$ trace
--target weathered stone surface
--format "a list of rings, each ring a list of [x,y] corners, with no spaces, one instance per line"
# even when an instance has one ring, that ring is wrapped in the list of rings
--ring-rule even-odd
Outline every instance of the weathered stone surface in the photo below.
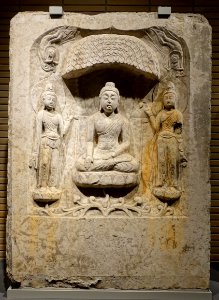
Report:
[[[190,14],[172,14],[169,19],[157,19],[156,13],[110,13],[91,16],[66,12],[62,19],[50,19],[47,13],[25,12],[14,17],[11,24],[10,61],[11,74],[9,116],[9,155],[7,266],[9,277],[24,287],[62,287],[136,289],[207,289],[209,279],[209,205],[210,200],[209,167],[211,44],[211,29],[204,17]]]

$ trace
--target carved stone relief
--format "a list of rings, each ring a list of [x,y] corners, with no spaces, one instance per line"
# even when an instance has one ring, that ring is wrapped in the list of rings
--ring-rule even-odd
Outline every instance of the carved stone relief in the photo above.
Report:
[[[27,13],[16,17],[12,23],[12,76],[10,108],[9,192],[9,208],[8,227],[12,237],[8,242],[8,268],[11,278],[23,287],[83,287],[131,289],[207,288],[207,268],[208,238],[206,229],[208,225],[207,201],[209,197],[208,172],[209,111],[207,101],[210,97],[209,60],[206,53],[210,53],[210,29],[204,20],[196,17],[171,15],[169,19],[157,19],[157,14],[101,14],[93,16],[67,13],[62,18],[49,20],[47,14]],[[22,41],[28,44],[19,55],[15,55],[13,49],[21,49]],[[32,33],[24,31],[28,23]],[[195,46],[201,49],[194,54]],[[193,268],[194,274],[187,272]]]
[[[137,173],[139,168],[138,163],[129,153],[130,143],[130,132],[128,120],[124,118],[120,115],[118,107],[119,103],[119,92],[114,83],[110,82],[107,82],[100,92],[100,111],[91,116],[88,122],[88,126],[86,152],[83,157],[80,158],[76,164],[77,172],[85,172],[86,176],[79,175],[76,180],[79,185],[107,187],[120,186],[120,187],[136,185],[137,183]],[[96,138],[96,147],[94,147],[94,142]]]
[[[144,110],[149,119],[150,124],[154,133],[151,143],[154,151],[151,154],[151,163],[153,164],[153,168],[151,176],[153,184],[153,191],[154,196],[161,200],[168,201],[180,199],[182,186],[181,185],[182,167],[186,167],[187,161],[184,153],[183,146],[182,130],[183,122],[183,117],[181,112],[175,108],[175,104],[176,92],[173,84],[170,81],[163,93],[162,105],[163,107],[155,117],[150,105],[144,108]]]
[[[184,74],[184,56],[182,46],[180,42],[180,40],[174,33],[169,31],[166,29],[158,27],[152,27],[147,30],[146,31],[146,35],[154,46],[155,45],[158,51],[162,53],[162,49],[160,49],[160,45],[169,49],[169,58],[168,63],[166,67],[168,69],[172,69],[176,72],[176,76],[183,76]]]
[[[156,54],[149,46],[140,39],[133,36],[112,34],[100,34],[98,35],[92,35],[85,37],[72,45],[71,54],[67,57],[64,68],[64,77],[75,76],[79,71],[77,70],[84,70],[95,65],[108,64],[123,64],[149,74],[154,77],[160,77],[160,69]]]
[[[171,205],[181,197],[183,190],[181,166],[186,164],[186,159],[183,152],[182,123],[182,113],[175,108],[176,89],[174,83],[168,83],[167,78],[172,76],[168,69],[164,72],[155,50],[148,45],[145,41],[133,36],[114,34],[97,34],[73,40],[69,46],[67,55],[63,65],[50,80],[55,87],[60,71],[64,79],[59,79],[59,85],[63,85],[64,94],[71,93],[65,98],[75,106],[78,111],[68,142],[68,146],[72,145],[74,151],[68,150],[69,156],[64,155],[66,146],[64,142],[64,123],[62,115],[56,112],[55,107],[56,96],[52,87],[46,87],[42,95],[45,107],[37,113],[36,122],[36,133],[33,137],[35,146],[32,166],[35,166],[37,179],[33,193],[33,199],[37,202],[52,203],[60,199],[60,204],[66,211],[66,192],[73,199],[77,198],[82,199],[83,206],[87,207],[88,212],[91,206],[94,214],[108,216],[112,212],[121,216],[132,216],[134,210],[138,217],[145,214],[157,215],[164,201]],[[38,46],[40,51],[46,40],[50,44],[72,40],[77,30],[59,28],[44,36]],[[161,29],[151,28],[148,32],[155,32],[171,49],[180,48],[179,43],[170,39],[171,34]],[[153,90],[163,85],[163,99],[151,103]],[[123,77],[142,84],[141,88],[138,83],[139,92],[134,89],[130,90],[123,82]],[[149,177],[145,176],[144,150],[150,143],[152,152],[146,155],[146,160],[150,161],[150,167],[146,172]],[[113,207],[107,212],[100,209],[100,204],[105,202],[107,196],[109,207],[113,202]],[[79,202],[71,201],[70,211],[77,210]],[[87,81],[87,94],[83,93],[84,87],[80,88],[82,79]],[[160,103],[160,109],[153,114],[151,107]],[[106,80],[113,77],[122,91],[118,89],[114,82]],[[144,204],[136,207],[136,197]],[[70,186],[59,185],[65,180],[69,182]],[[54,102],[53,107],[49,107],[50,97]],[[36,90],[38,85],[42,90],[40,82],[32,88]],[[176,214],[185,214],[180,208]],[[71,175],[72,182],[64,177]],[[159,80],[161,74],[164,79]],[[73,218],[78,216],[72,213]],[[93,83],[94,76],[97,81]],[[72,120],[71,115],[68,126]],[[173,208],[170,214],[174,214]],[[133,107],[131,112],[129,106]],[[60,213],[59,209],[54,211]]]
[[[57,97],[50,82],[45,86],[45,90],[42,95],[43,105],[44,105],[43,109],[38,112],[36,116],[34,140],[33,142],[34,146],[33,152],[33,156],[30,162],[30,167],[36,169],[36,182],[37,180],[36,188],[33,193],[33,200],[41,202],[53,202],[59,200],[61,195],[61,191],[59,188],[59,183],[61,171],[63,165],[62,161],[64,158],[64,151],[63,139],[68,129],[73,116],[72,116],[64,123],[62,116],[56,110]]]
[[[59,53],[58,46],[71,40],[74,38],[77,32],[77,29],[70,27],[66,26],[62,26],[50,32],[43,37],[40,42],[38,52],[41,63],[41,65],[44,71],[48,72],[52,71],[54,72],[58,63],[59,63]]]

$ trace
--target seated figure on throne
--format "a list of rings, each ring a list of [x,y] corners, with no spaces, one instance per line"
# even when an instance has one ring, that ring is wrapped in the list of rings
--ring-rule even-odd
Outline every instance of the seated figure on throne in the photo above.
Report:
[[[76,165],[77,172],[95,172],[97,181],[95,185],[104,186],[104,185],[115,186],[120,185],[120,180],[122,185],[131,185],[136,183],[136,174],[139,168],[138,163],[134,157],[129,153],[130,143],[130,132],[128,120],[118,112],[118,107],[120,95],[118,90],[113,82],[107,82],[100,92],[100,111],[91,116],[88,123],[87,144],[87,151],[78,161]],[[105,175],[109,175],[109,171],[117,171],[112,175],[116,181],[116,174],[121,176],[117,182],[112,183],[111,178],[108,177],[108,183]],[[101,179],[101,175],[97,175],[100,171],[104,172],[104,178]],[[122,179],[121,174],[126,174],[126,176]],[[128,176],[130,172],[132,177]],[[94,179],[94,173],[93,175],[93,181]]]

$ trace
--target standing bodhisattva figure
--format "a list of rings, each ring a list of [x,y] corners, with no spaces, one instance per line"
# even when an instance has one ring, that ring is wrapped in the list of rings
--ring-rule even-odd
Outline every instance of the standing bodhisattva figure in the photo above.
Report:
[[[59,176],[60,158],[63,153],[61,153],[62,145],[62,141],[65,131],[62,116],[56,111],[56,107],[57,97],[50,83],[46,87],[42,97],[44,105],[44,109],[39,111],[36,118],[36,128],[34,148],[34,152],[33,163],[32,163],[37,171],[37,188],[41,188],[52,187],[57,188],[59,181]],[[68,128],[71,120],[69,119],[66,124]]]
[[[187,161],[185,157],[182,145],[182,133],[183,117],[181,112],[175,108],[176,93],[173,85],[171,82],[163,94],[163,108],[155,118],[150,107],[146,107],[144,110],[149,119],[151,125],[156,137],[156,147],[153,148],[157,150],[156,162],[156,166],[154,187],[153,191],[154,195],[163,200],[173,200],[179,198],[181,194],[180,187],[180,165],[184,167],[186,166]]]

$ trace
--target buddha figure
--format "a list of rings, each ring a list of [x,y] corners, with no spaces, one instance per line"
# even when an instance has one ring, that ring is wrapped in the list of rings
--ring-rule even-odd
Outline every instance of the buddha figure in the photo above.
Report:
[[[99,97],[100,97],[100,111],[91,116],[88,122],[87,143],[87,151],[78,161],[76,165],[77,170],[81,172],[117,171],[123,173],[137,173],[139,167],[137,162],[133,156],[129,153],[130,143],[130,129],[128,120],[118,112],[118,107],[120,95],[118,90],[113,82],[107,82],[105,86],[101,89]]]
[[[184,153],[182,143],[182,135],[183,117],[181,112],[175,108],[176,93],[173,83],[169,83],[163,94],[163,109],[155,117],[150,107],[145,107],[145,112],[148,117],[155,135],[154,141],[155,141],[154,149],[156,150],[155,161],[152,162],[154,166],[154,183],[153,194],[158,198],[165,201],[178,199],[181,195],[180,181],[181,175],[181,167],[185,167],[187,163]]]

